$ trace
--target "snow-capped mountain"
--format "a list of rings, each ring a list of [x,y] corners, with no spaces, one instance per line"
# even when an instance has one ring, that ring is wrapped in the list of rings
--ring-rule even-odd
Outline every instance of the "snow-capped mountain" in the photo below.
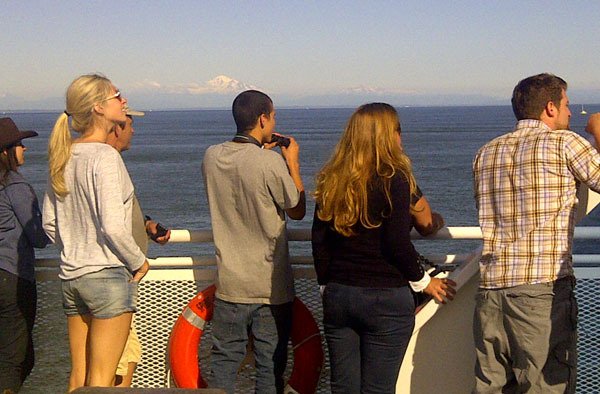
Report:
[[[343,91],[344,93],[349,94],[377,94],[384,93],[384,89],[377,88],[361,85],[362,86],[357,86],[348,88]]]
[[[225,93],[232,92],[236,93],[252,89],[258,89],[255,86],[241,82],[237,80],[224,75],[220,75],[206,82],[207,85],[212,91],[220,93]]]

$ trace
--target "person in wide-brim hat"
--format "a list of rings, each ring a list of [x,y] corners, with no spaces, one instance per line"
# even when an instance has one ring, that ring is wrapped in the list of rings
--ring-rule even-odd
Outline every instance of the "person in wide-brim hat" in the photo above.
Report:
[[[28,138],[38,136],[38,133],[30,130],[26,131],[20,131],[15,124],[11,118],[0,118],[0,149],[8,148],[16,144],[22,140]]]
[[[0,392],[18,392],[22,384],[33,368],[35,358],[32,333],[36,312],[37,295],[34,270],[35,258],[34,248],[43,248],[48,244],[49,240],[44,232],[37,198],[33,189],[17,170],[24,162],[24,154],[26,150],[21,141],[25,138],[33,137],[39,135],[34,131],[20,131],[10,118],[1,118],[0,123],[0,214],[3,224],[0,228],[0,300],[0,364]]]

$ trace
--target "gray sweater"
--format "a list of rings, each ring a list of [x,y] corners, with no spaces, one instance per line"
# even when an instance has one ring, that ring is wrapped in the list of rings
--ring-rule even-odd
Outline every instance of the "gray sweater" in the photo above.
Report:
[[[60,268],[59,277],[64,280],[72,279],[110,267],[126,266],[131,272],[139,269],[145,261],[145,256],[136,244],[132,235],[132,209],[134,194],[134,188],[120,155],[115,149],[105,143],[77,143],[72,146],[71,157],[65,169],[65,180],[69,193],[63,198],[58,198],[49,184],[44,198],[43,217],[44,230],[55,243],[60,251]]]
[[[41,248],[45,247],[49,241],[42,228],[42,221],[37,198],[33,189],[18,172],[10,171],[6,182],[0,185],[0,268],[25,280],[34,281],[34,266],[35,260],[34,247]]]

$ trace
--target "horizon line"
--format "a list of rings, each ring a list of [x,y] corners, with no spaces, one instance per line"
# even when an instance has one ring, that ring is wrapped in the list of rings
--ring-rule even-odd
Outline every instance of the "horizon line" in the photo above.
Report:
[[[215,107],[187,107],[179,108],[175,107],[167,108],[151,108],[147,109],[139,108],[135,108],[138,110],[142,110],[146,112],[164,112],[187,111],[231,110],[231,106],[219,106]],[[473,104],[458,104],[436,105],[397,105],[391,104],[396,108],[433,108],[456,107],[510,107],[512,104],[481,104],[477,105]],[[307,110],[314,109],[354,109],[359,106],[339,105],[283,105],[281,106],[276,106],[276,109],[303,109]],[[1,114],[18,113],[48,113],[61,112],[64,110],[58,109],[0,109]],[[570,103],[570,106],[577,106],[581,105],[594,106],[600,105],[600,103]]]

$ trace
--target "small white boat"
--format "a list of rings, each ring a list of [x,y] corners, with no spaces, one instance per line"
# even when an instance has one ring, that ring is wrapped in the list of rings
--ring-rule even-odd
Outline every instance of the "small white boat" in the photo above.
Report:
[[[582,103],[581,108],[581,112],[579,113],[583,115],[587,114],[587,110],[586,112]]]

